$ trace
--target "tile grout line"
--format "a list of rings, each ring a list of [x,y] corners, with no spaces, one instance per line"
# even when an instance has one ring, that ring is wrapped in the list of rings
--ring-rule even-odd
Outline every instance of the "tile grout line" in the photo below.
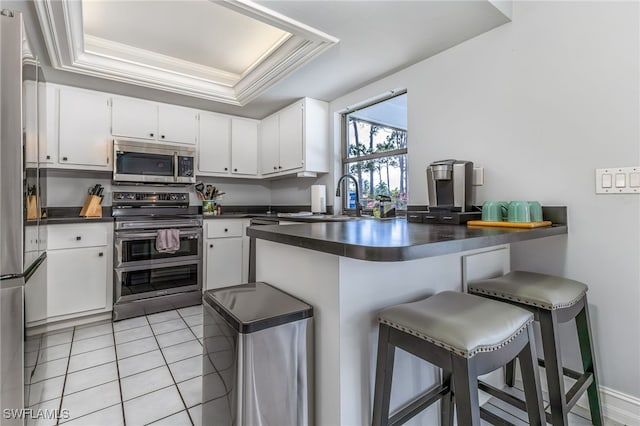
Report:
[[[149,321],[149,318],[146,314],[145,316],[146,321],[147,319],[147,323],[151,329],[151,335],[152,335],[154,340],[155,340],[163,360],[164,360],[164,367],[167,367],[167,370],[169,370],[169,374],[173,382],[174,383],[159,389],[156,389],[152,391],[142,395],[138,395],[136,398],[158,391],[159,390],[165,389],[172,386],[175,386],[183,406],[184,406],[184,410],[187,412],[187,416],[189,416],[189,420],[193,426],[193,421],[191,421],[191,417],[189,414],[189,409],[187,408],[187,404],[185,403],[177,383],[176,382],[175,378],[174,378],[166,358],[165,357],[159,342],[158,341]],[[178,414],[181,410],[177,412],[176,412],[152,421],[151,423],[146,424],[150,424],[166,418],[175,415],[173,414]],[[124,411],[124,401],[122,404]],[[122,392],[121,391],[120,396],[122,396]],[[120,379],[118,376],[118,380]],[[147,351],[150,352],[152,351]],[[158,368],[160,367],[155,367]]]
[[[162,357],[168,370],[174,385],[182,402],[184,407],[185,407],[185,411],[190,421],[192,426],[195,425],[190,415],[189,410],[185,401],[180,391],[177,383],[173,374],[173,373],[169,367],[169,363],[168,363],[162,348],[158,341],[155,333],[152,328],[153,336],[157,343]],[[184,320],[180,314],[176,309],[175,311],[184,322]],[[147,321],[149,321],[147,315]],[[172,415],[178,413],[173,413]],[[151,325],[151,323],[148,324]],[[157,419],[160,420],[162,419]]]
[[[62,389],[60,397],[60,402],[58,406],[58,415],[56,421],[56,425],[60,425],[60,415],[62,412],[62,408],[64,397],[64,390],[66,386],[67,379],[70,362],[71,353],[75,332],[76,327],[72,327],[71,340],[69,347],[69,353],[67,359],[67,363],[63,383]]]
[[[115,360],[117,376],[118,386],[120,397],[120,403],[121,413],[123,421],[123,425],[126,426],[126,419],[124,409],[124,402],[122,392],[122,388],[120,375],[119,364],[119,360],[116,342],[115,337],[115,329],[112,321],[112,335],[114,344]]]

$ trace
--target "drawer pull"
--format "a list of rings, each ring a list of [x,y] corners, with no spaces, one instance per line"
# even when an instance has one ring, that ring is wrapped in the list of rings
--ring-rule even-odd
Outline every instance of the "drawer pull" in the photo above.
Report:
[[[228,232],[228,229],[226,228],[225,227],[224,232]]]
[[[76,241],[80,241],[82,237],[80,236],[76,236]]]
[[[99,257],[103,257],[104,255],[103,251],[102,253],[101,251],[98,255]]]
[[[228,171],[228,168],[226,167],[223,169],[226,171]]]
[[[164,139],[165,137],[165,135],[161,135],[161,139]]]
[[[209,248],[213,248],[213,244],[211,244],[210,243]]]
[[[151,137],[154,137],[154,133],[149,133],[150,138]]]
[[[63,157],[62,159],[63,161],[67,161],[68,159],[68,157]]]

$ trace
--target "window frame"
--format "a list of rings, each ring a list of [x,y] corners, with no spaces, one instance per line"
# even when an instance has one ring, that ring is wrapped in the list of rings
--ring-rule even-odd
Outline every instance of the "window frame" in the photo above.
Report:
[[[341,165],[342,175],[349,174],[348,167],[353,163],[364,161],[397,156],[402,155],[408,156],[408,147],[381,152],[352,157],[348,157],[348,149],[349,143],[348,136],[349,132],[348,127],[349,124],[348,117],[352,113],[406,94],[408,90],[405,89],[401,90],[392,90],[390,93],[366,102],[355,107],[349,107],[340,114],[341,126]],[[354,213],[355,209],[348,209],[348,197],[343,195],[348,193],[348,186],[350,180],[345,179],[342,184],[341,191],[342,195],[341,202],[342,211],[346,213]],[[408,144],[408,129],[401,129],[391,126],[373,122],[366,120],[358,120],[360,121],[389,129],[403,131],[407,133],[407,146]],[[371,213],[372,209],[362,206],[362,212]],[[407,196],[408,194],[408,178],[407,180]],[[364,195],[361,192],[360,199]],[[408,159],[406,166],[408,169]]]

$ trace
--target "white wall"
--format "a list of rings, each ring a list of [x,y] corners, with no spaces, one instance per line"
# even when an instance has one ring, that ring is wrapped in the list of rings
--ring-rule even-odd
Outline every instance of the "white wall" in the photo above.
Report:
[[[640,165],[639,89],[640,73],[639,59],[640,45],[639,6],[637,2],[518,2],[513,3],[513,22],[500,27],[336,100],[330,106],[332,115],[348,106],[399,87],[408,89],[409,165],[409,204],[427,204],[425,168],[432,161],[448,157],[470,160],[485,168],[485,186],[478,188],[476,201],[520,199],[538,200],[547,205],[567,205],[569,210],[569,236],[512,245],[512,267],[559,274],[588,283],[591,314],[602,385],[635,397],[640,397],[640,201],[639,195],[596,196],[594,190],[594,168],[601,167]],[[576,352],[571,333],[565,333],[568,355]],[[335,147],[339,147],[339,134],[336,128],[333,134]]]

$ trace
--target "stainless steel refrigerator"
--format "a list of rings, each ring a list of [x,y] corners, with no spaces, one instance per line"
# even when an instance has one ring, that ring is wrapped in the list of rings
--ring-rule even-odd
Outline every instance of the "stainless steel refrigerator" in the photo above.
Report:
[[[24,415],[17,411],[24,408],[24,287],[28,280],[42,264],[46,255],[40,244],[39,231],[41,211],[39,199],[38,139],[37,120],[37,84],[38,68],[37,59],[32,56],[27,43],[21,14],[7,10],[0,10],[0,23],[0,425],[24,424]],[[25,79],[34,80],[36,91],[29,91],[29,97],[22,91]],[[35,127],[27,128],[25,117],[35,117]],[[25,245],[25,228],[31,236]],[[27,162],[27,158],[36,160]]]

